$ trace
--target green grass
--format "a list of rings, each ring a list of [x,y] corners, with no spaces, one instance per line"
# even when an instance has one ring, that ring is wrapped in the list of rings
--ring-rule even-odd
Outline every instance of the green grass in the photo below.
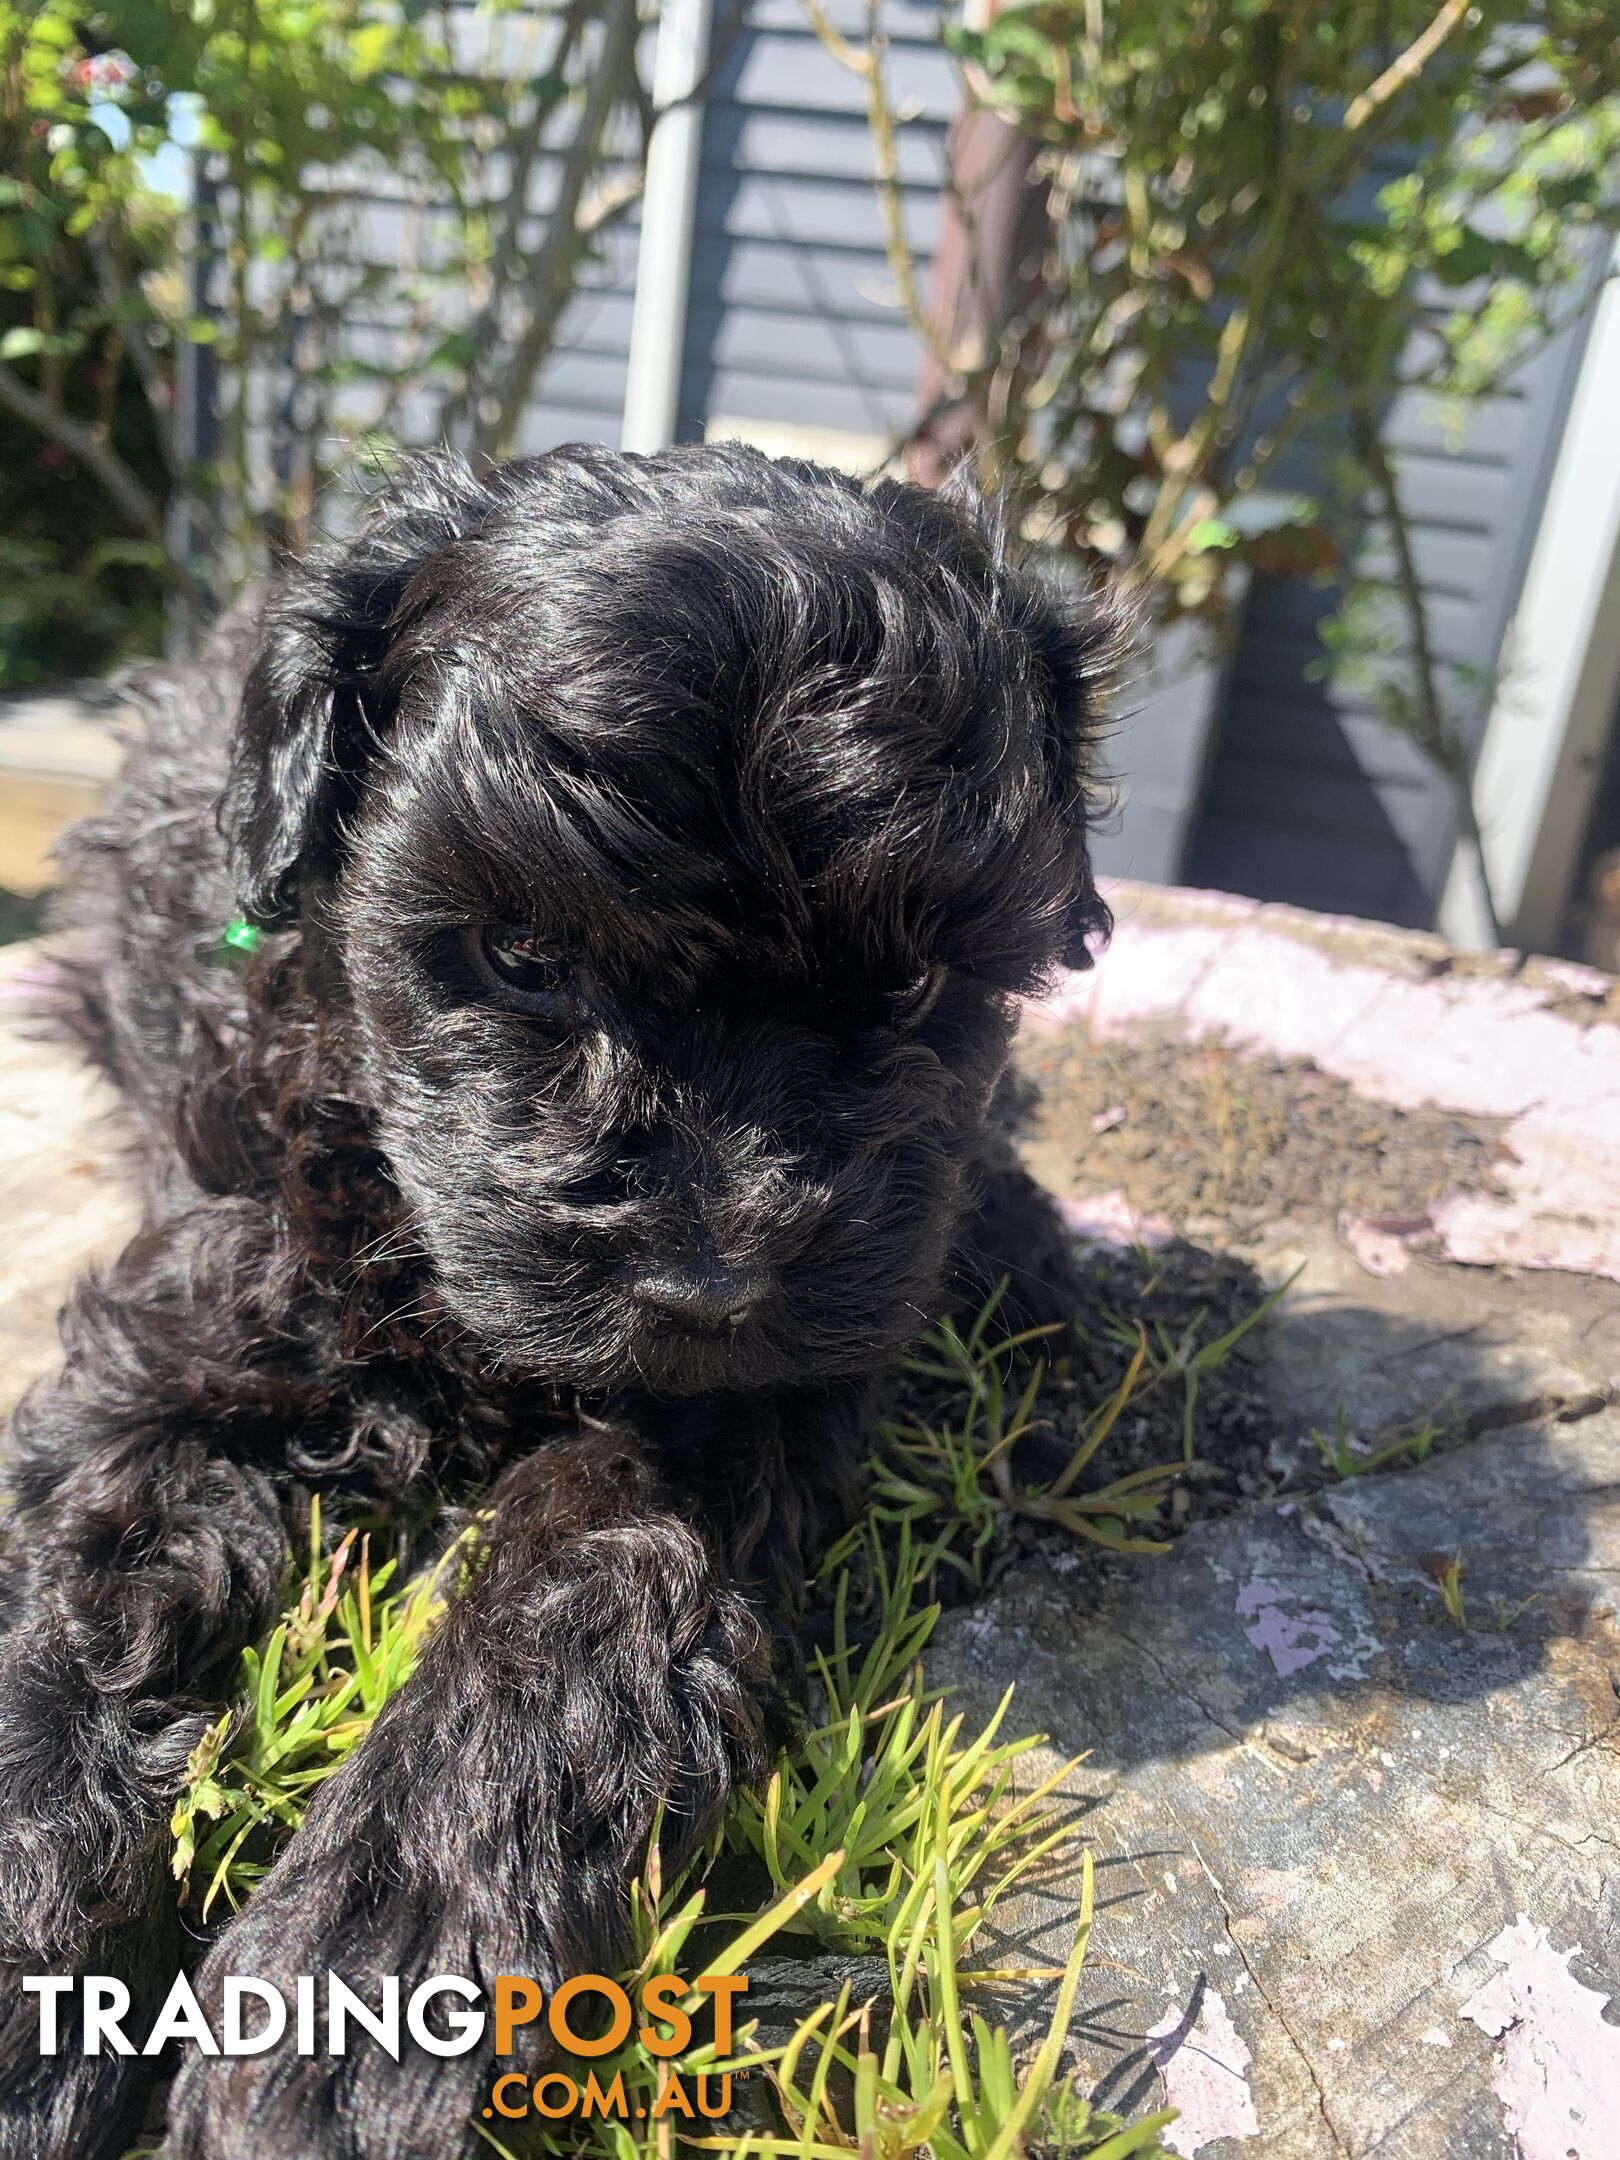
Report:
[[[1351,1442],[1346,1405],[1341,1401],[1336,1408],[1333,1434],[1329,1437],[1313,1426],[1311,1436],[1325,1465],[1339,1478],[1346,1481],[1378,1471],[1389,1464],[1404,1459],[1413,1464],[1422,1464],[1446,1428],[1424,1419],[1412,1431],[1379,1448],[1361,1453]]]
[[[1000,1520],[1020,1517],[1057,1526],[1115,1551],[1160,1552],[1169,1548],[1142,1530],[1157,1519],[1182,1464],[1158,1464],[1104,1484],[1075,1489],[1129,1405],[1144,1389],[1145,1335],[1116,1391],[1089,1417],[1067,1462],[1052,1480],[1031,1486],[1015,1476],[1015,1444],[1036,1430],[1045,1365],[1037,1359],[1026,1375],[1013,1359],[1048,1331],[1040,1329],[988,1342],[995,1306],[990,1304],[964,1338],[949,1320],[930,1331],[907,1366],[919,1378],[952,1383],[958,1407],[949,1419],[884,1422],[872,1467],[872,1509],[877,1522],[925,1539],[920,1575],[931,1584],[940,1568],[955,1570],[977,1587]]]
[[[1103,1326],[1128,1348],[1134,1335],[1143,1369],[1137,1401],[1144,1400],[1159,1388],[1181,1389],[1182,1464],[1194,1462],[1200,1382],[1225,1364],[1239,1343],[1274,1310],[1303,1272],[1303,1263],[1256,1306],[1222,1334],[1206,1342],[1200,1339],[1207,1313],[1200,1309],[1177,1337],[1172,1337],[1162,1322],[1156,1320],[1151,1330],[1114,1312],[1103,1315]]]
[[[562,2160],[669,2160],[672,2142],[722,2154],[795,2155],[801,2160],[1016,2160],[1020,2154],[1154,2160],[1168,2112],[1127,2124],[1099,2110],[1059,2074],[1061,2053],[1091,1936],[1093,1871],[1058,1792],[1069,1765],[1038,1778],[1029,1759],[1041,1740],[1007,1735],[1012,1689],[980,1727],[927,1687],[923,1659],[940,1611],[933,1592],[945,1576],[979,1581],[999,1523],[1022,1516],[1120,1551],[1162,1551],[1153,1531],[1179,1463],[1099,1481],[1096,1461],[1126,1408],[1165,1371],[1144,1335],[1122,1382],[1088,1419],[1058,1475],[1034,1486],[1016,1475],[1014,1445],[1039,1423],[1043,1364],[1026,1360],[1035,1338],[996,1336],[993,1299],[966,1334],[945,1323],[925,1336],[912,1367],[921,1380],[951,1382],[952,1415],[888,1423],[877,1435],[869,1512],[827,1557],[818,1589],[825,1645],[812,1657],[805,1732],[779,1758],[763,1791],[739,1795],[710,1847],[675,1882],[663,1882],[655,1849],[632,1898],[632,1983],[656,1972],[742,1972],[763,1955],[860,1954],[880,1977],[869,2000],[811,2001],[788,2039],[766,2047],[750,2025],[726,2061],[701,2045],[668,2065],[631,2042],[592,2066],[604,2090],[622,2073],[630,2119],[577,2118],[547,2125],[535,2150]],[[204,1913],[245,1900],[317,1787],[360,1742],[381,1705],[406,1679],[462,1571],[477,1565],[477,1523],[427,1575],[403,1584],[352,1534],[326,1555],[317,1521],[307,1567],[271,1640],[244,1658],[238,1704],[198,1746],[174,1820],[174,1863],[183,1901]],[[1072,1951],[1063,1969],[989,1967],[977,1961],[985,1922],[1020,1881],[1057,1861],[1081,1881]],[[688,2079],[727,2070],[770,2098],[765,2128],[655,2119],[652,2106],[672,2072]],[[1056,1989],[1047,2035],[1025,2062],[975,2004],[974,1990],[1011,1983]],[[741,1911],[710,1911],[722,1883],[735,1904],[739,1882],[757,1891]],[[508,2150],[482,2122],[474,2125],[495,2156]]]
[[[312,1511],[310,1554],[295,1598],[266,1643],[243,1653],[237,1703],[218,1720],[194,1750],[173,1819],[173,1869],[184,1901],[208,1918],[221,1898],[236,1907],[268,1867],[279,1844],[297,1828],[311,1793],[364,1738],[380,1708],[412,1674],[424,1641],[466,1569],[476,1564],[477,1526],[464,1533],[430,1571],[397,1587],[393,1560],[373,1570],[366,1537],[351,1531],[329,1555],[323,1550],[319,1502]]]

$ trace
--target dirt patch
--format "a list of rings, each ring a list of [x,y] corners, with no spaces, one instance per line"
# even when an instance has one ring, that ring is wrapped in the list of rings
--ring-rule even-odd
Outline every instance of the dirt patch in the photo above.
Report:
[[[1414,1217],[1449,1187],[1489,1193],[1502,1191],[1496,1169],[1506,1156],[1498,1122],[1434,1110],[1403,1111],[1365,1099],[1309,1064],[1246,1054],[1218,1043],[1190,1044],[1167,1030],[1147,1031],[1138,1040],[1094,1043],[1083,1029],[1022,1040],[1019,1054],[1021,1143],[1035,1173],[1061,1191],[1123,1188],[1138,1208],[1163,1214],[1178,1230],[1212,1223],[1247,1236],[1289,1215],[1334,1219],[1340,1211]]]
[[[1260,1320],[1213,1363],[1198,1364],[1198,1353],[1252,1322],[1277,1277],[1277,1241],[1294,1246],[1307,1224],[1332,1230],[1342,1212],[1416,1217],[1444,1190],[1497,1191],[1505,1152],[1496,1123],[1434,1110],[1404,1111],[1364,1099],[1307,1063],[1244,1054],[1220,1043],[1190,1044],[1167,1028],[1129,1041],[1093,1042],[1083,1028],[1024,1039],[1007,1107],[1028,1166],[1054,1193],[1078,1196],[1121,1189],[1142,1214],[1167,1220],[1176,1235],[1150,1250],[1100,1242],[1083,1248],[1073,1337],[1042,1383],[1040,1435],[1020,1458],[1030,1480],[1048,1480],[1063,1466],[1146,1342],[1144,1381],[1083,1478],[1093,1488],[1161,1464],[1179,1465],[1154,1534],[1169,1535],[1252,1502],[1333,1485],[1343,1473],[1328,1457],[1341,1441],[1356,1462],[1378,1447],[1398,1471],[1410,1436],[1422,1428],[1424,1452],[1468,1441],[1475,1402],[1436,1404],[1431,1422],[1406,1411],[1339,1435],[1329,1412],[1317,1443],[1311,1420],[1279,1401],[1270,1320]],[[961,1413],[961,1392],[913,1374],[893,1383],[886,1413],[940,1429]],[[1019,1547],[1063,1545],[1064,1536],[1018,1521],[1004,1525],[986,1568],[990,1578]]]

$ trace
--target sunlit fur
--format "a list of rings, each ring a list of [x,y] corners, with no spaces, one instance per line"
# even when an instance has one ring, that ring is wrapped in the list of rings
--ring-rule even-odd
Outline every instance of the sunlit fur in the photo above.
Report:
[[[165,1827],[179,1777],[243,1646],[271,1621],[312,1488],[408,1544],[440,1493],[497,1478],[492,1552],[406,1687],[203,1967],[205,1997],[224,1973],[560,1973],[618,1955],[628,1884],[660,1811],[672,1865],[762,1762],[795,1582],[856,1491],[867,1382],[966,1270],[1026,1269],[1059,1243],[1013,1171],[990,1170],[986,1121],[1017,1003],[1107,926],[1087,865],[1088,765],[1112,626],[1102,610],[1015,563],[977,503],[718,448],[636,459],[574,448],[480,473],[450,458],[412,464],[382,490],[359,531],[229,618],[200,662],[135,684],[145,729],[116,802],[68,846],[61,1012],[131,1106],[146,1180],[146,1228],[64,1316],[68,1366],[18,1410],[8,1450],[16,1526],[0,1677],[0,2156],[97,2160],[134,2136],[147,2072],[137,2060],[37,2059],[18,1972],[122,1972],[148,2007],[192,1948],[172,1919]],[[174,2093],[166,2153],[178,2160],[451,2160],[491,2076],[487,2056],[307,2063],[280,2049],[232,2063],[189,2062]],[[479,956],[483,924],[521,924],[567,968],[567,996],[545,1013],[511,1002]],[[677,1325],[653,1292],[670,1277],[738,1286],[735,1325]],[[266,933],[246,962],[219,944],[238,909]]]

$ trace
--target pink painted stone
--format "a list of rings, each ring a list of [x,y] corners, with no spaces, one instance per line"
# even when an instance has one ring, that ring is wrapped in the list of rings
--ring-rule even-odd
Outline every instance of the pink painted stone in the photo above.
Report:
[[[1537,1269],[1558,1269],[1620,1280],[1620,1218],[1611,1215],[1607,1221],[1573,1218],[1550,1212],[1544,1207],[1454,1191],[1443,1196],[1430,1211],[1448,1257],[1462,1264],[1514,1266]]]
[[[1337,1227],[1341,1242],[1368,1274],[1383,1280],[1405,1274],[1411,1263],[1410,1240],[1433,1232],[1431,1218],[1362,1217],[1346,1211],[1340,1214]]]
[[[1613,978],[1594,967],[1581,963],[1550,959],[1541,961],[1542,970],[1548,981],[1565,990],[1597,1000],[1605,1000],[1614,988]]]
[[[1236,2031],[1220,1993],[1206,1987],[1196,2023],[1184,2033],[1185,2011],[1174,2003],[1145,2037],[1146,2050],[1161,2072],[1168,2104],[1178,2109],[1178,2119],[1161,2133],[1163,2144],[1186,2160],[1193,2160],[1204,2147],[1223,2139],[1243,2139],[1258,2135],[1260,2124],[1246,2073],[1254,2057]]]
[[[1579,1032],[1569,1023],[1544,1012],[1538,994],[1521,985],[1417,983],[1384,976],[1378,995],[1364,1008],[1327,1068],[1361,1090],[1405,1109],[1431,1104],[1479,1116],[1511,1118],[1534,1108],[1560,1085]]]
[[[1237,925],[1263,912],[1267,905],[1249,897],[1226,893],[1210,888],[1141,886],[1129,880],[1103,878],[1098,880],[1098,891],[1119,920],[1129,921],[1140,911],[1145,894],[1158,899],[1172,897],[1177,919],[1215,926]]]
[[[1596,1143],[1620,1162],[1620,1093],[1603,1089],[1586,1098],[1548,1100],[1532,1111],[1515,1127],[1516,1134],[1530,1133],[1567,1136],[1570,1142],[1584,1148]]]
[[[1501,1163],[1499,1175],[1521,1200],[1539,1210],[1579,1220],[1616,1222],[1620,1217],[1620,1137],[1608,1133],[1609,1113],[1604,1108],[1584,1126],[1573,1117],[1558,1122],[1539,1114],[1514,1123],[1506,1135],[1512,1158]]]
[[[1056,1208],[1068,1228],[1085,1244],[1105,1245],[1118,1250],[1157,1249],[1172,1241],[1173,1227],[1163,1216],[1143,1213],[1134,1206],[1122,1190],[1117,1189],[1076,1198],[1056,1196]]]
[[[1093,1031],[1102,1039],[1127,1032],[1132,1026],[1181,1012],[1198,981],[1234,934],[1234,930],[1197,927],[1166,930],[1123,923],[1096,969],[1092,1008]]]
[[[1504,2126],[1515,2142],[1520,2160],[1612,2160],[1620,2146],[1620,2030],[1603,2019],[1608,1998],[1578,1982],[1568,1968],[1579,1947],[1555,1951],[1546,1931],[1523,1914],[1488,1946],[1500,1970],[1459,2011],[1499,2043],[1494,2059],[1494,2087],[1504,2107]]]
[[[1290,1594],[1279,1586],[1258,1578],[1244,1587],[1236,1601],[1238,1617],[1252,1622],[1245,1631],[1252,1645],[1268,1654],[1278,1675],[1287,1677],[1342,1649],[1342,1638],[1330,1615],[1317,1610],[1289,1611]]]
[[[1203,893],[1175,895],[1176,923],[1132,920],[1128,886],[1117,894],[1122,920],[1093,973],[1068,977],[1032,1015],[1037,1027],[1085,1019],[1099,1041],[1167,1020],[1192,1040],[1218,1036],[1248,1050],[1306,1061],[1371,1098],[1408,1110],[1428,1106],[1504,1121],[1507,1153],[1498,1170],[1509,1197],[1453,1194],[1434,1219],[1444,1255],[1464,1263],[1570,1269],[1620,1278],[1620,1027],[1603,1022],[1585,1028],[1547,1007],[1560,988],[1597,994],[1609,979],[1569,968],[1542,982],[1446,975],[1417,981],[1335,953],[1280,927],[1298,913]],[[1341,1234],[1369,1272],[1400,1273],[1404,1251],[1383,1239],[1381,1225],[1355,1225]],[[1318,930],[1332,920],[1298,916]]]
[[[1346,966],[1317,949],[1267,932],[1256,924],[1231,937],[1192,988],[1182,1008],[1190,1035],[1223,1035],[1237,1043],[1260,1048],[1282,1058],[1309,1060],[1330,1071],[1335,1052],[1377,996],[1385,979],[1370,969]]]

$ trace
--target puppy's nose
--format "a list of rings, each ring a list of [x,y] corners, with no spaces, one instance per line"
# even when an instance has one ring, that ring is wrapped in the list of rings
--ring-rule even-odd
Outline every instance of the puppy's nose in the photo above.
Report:
[[[718,1334],[738,1328],[751,1316],[763,1298],[764,1280],[757,1272],[713,1262],[665,1264],[639,1278],[634,1293],[641,1304],[662,1318],[688,1330]]]

